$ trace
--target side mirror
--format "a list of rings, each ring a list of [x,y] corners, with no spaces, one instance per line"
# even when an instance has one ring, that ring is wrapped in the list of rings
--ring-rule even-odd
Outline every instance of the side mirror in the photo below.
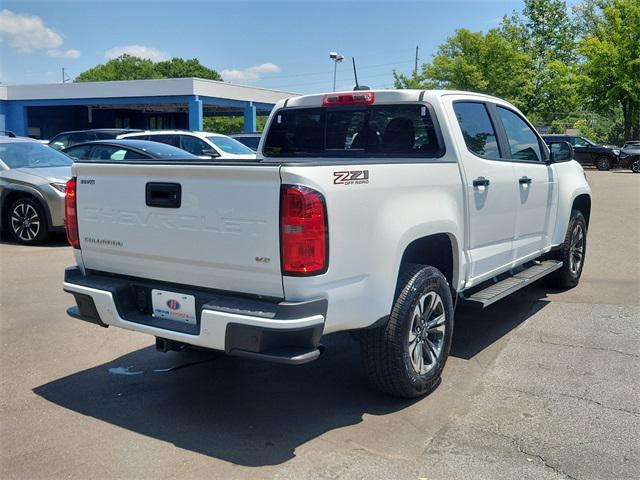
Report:
[[[204,149],[201,151],[201,155],[211,156],[209,157],[214,158],[221,156],[220,155],[217,151],[212,148],[208,149]]]
[[[554,142],[550,142],[549,146],[551,154],[550,157],[550,163],[555,163],[569,161],[573,159],[574,155],[574,150],[572,146],[569,142],[563,141],[558,141]]]

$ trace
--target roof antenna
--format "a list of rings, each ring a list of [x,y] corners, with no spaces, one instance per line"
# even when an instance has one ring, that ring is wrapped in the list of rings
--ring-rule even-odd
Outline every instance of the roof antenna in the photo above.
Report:
[[[355,82],[354,91],[363,90],[369,90],[369,87],[364,85],[360,86],[358,82],[357,73],[355,59],[356,58],[352,57],[352,61],[354,74]]]

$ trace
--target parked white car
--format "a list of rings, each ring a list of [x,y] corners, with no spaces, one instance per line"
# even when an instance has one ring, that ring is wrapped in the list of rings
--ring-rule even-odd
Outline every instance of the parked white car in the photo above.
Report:
[[[208,132],[177,130],[154,130],[150,131],[143,131],[118,135],[118,139],[131,138],[155,141],[171,145],[182,149],[192,154],[204,159],[209,159],[214,158],[219,160],[238,161],[255,160],[256,156],[255,151],[238,141],[228,136],[220,134]]]
[[[64,289],[75,296],[77,305],[69,310],[70,316],[104,326],[115,326],[155,335],[160,351],[192,345],[223,351],[228,354],[298,365],[319,358],[321,336],[338,331],[355,331],[360,339],[365,368],[374,385],[393,395],[410,398],[422,395],[436,387],[449,353],[458,299],[487,306],[542,277],[559,289],[577,286],[585,261],[587,229],[591,210],[591,193],[581,165],[572,159],[572,147],[565,142],[552,143],[551,151],[525,117],[512,105],[497,98],[473,93],[449,91],[385,90],[302,96],[280,101],[272,112],[255,161],[243,164],[218,162],[160,164],[119,161],[112,164],[77,162],[67,189],[67,229],[78,266],[66,269]]]

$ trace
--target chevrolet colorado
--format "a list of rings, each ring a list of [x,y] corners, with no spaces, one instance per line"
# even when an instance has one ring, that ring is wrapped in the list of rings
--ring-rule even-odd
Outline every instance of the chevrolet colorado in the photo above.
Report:
[[[487,306],[542,277],[555,287],[570,288],[578,284],[584,263],[592,196],[582,168],[572,157],[571,145],[559,141],[548,146],[517,108],[497,98],[468,92],[403,90],[360,91],[293,97],[278,103],[271,114],[254,162],[186,161],[81,161],[74,164],[66,195],[66,226],[78,265],[65,270],[64,290],[75,296],[76,305],[68,310],[70,316],[106,327],[115,326],[155,335],[157,348],[164,351],[188,345],[223,351],[228,354],[298,365],[316,359],[321,354],[321,336],[338,331],[356,331],[366,372],[375,386],[392,395],[415,398],[435,388],[448,356],[453,333],[455,304],[459,299]]]

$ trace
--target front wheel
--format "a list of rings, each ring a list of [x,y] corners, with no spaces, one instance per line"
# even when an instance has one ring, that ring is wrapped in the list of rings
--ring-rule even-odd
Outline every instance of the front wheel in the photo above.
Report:
[[[28,245],[33,245],[45,242],[49,237],[48,227],[46,217],[42,208],[37,202],[29,198],[20,198],[12,204],[9,210],[9,226],[12,235],[17,242]]]
[[[406,268],[399,278],[399,292],[393,306],[389,320],[386,325],[364,331],[361,336],[361,351],[366,372],[373,385],[380,390],[391,395],[406,398],[413,398],[421,396],[433,390],[438,384],[450,350],[453,331],[453,302],[451,292],[445,278],[440,271],[432,267],[417,265]]]
[[[545,278],[546,284],[554,288],[568,289],[576,286],[579,282],[584,265],[586,253],[586,244],[587,230],[586,221],[582,213],[577,210],[573,210],[565,238],[565,240],[561,247],[550,257],[563,262],[563,266],[559,269],[553,272]]]
[[[611,169],[611,167],[612,163],[610,158],[606,156],[601,156],[596,159],[595,165],[598,170],[603,171],[607,171]]]

